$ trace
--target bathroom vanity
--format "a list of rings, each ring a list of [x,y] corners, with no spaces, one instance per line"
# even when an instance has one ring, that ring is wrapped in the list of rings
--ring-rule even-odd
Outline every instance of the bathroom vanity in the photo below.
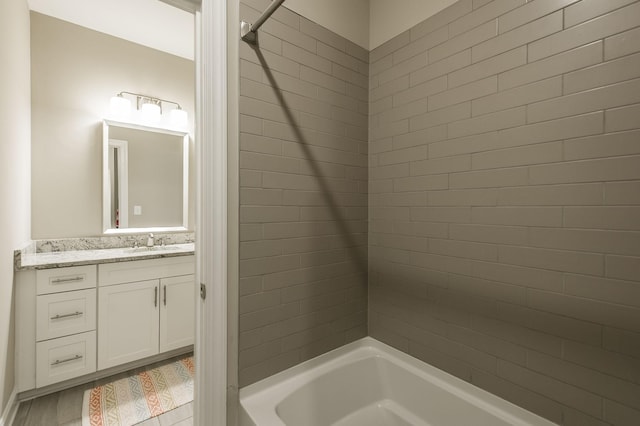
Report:
[[[16,252],[14,304],[16,360],[15,379],[19,399],[25,399],[83,383],[192,351],[195,332],[196,285],[194,276],[195,168],[191,166],[196,152],[192,135],[195,121],[183,115],[194,109],[193,61],[130,44],[120,39],[93,32],[48,16],[32,13],[33,63],[44,64],[51,52],[67,55],[65,63],[48,72],[32,74],[34,111],[32,119],[33,172],[31,176],[31,236],[34,240]],[[109,108],[111,95],[130,102],[130,112],[114,111]],[[89,49],[78,47],[69,54],[68,41],[85,38],[95,41]],[[159,107],[161,117],[146,117],[143,106]],[[72,79],[66,78],[69,66],[82,70]],[[72,95],[79,87],[85,88],[80,102]],[[184,120],[172,121],[172,112],[182,113]],[[144,87],[146,95],[126,92]],[[60,196],[59,187],[72,196]],[[52,108],[53,97],[58,105]]]
[[[167,246],[66,251],[23,255],[16,267],[16,377],[18,392],[44,393],[54,385],[59,389],[190,351],[194,342],[196,290],[194,271],[193,243]]]

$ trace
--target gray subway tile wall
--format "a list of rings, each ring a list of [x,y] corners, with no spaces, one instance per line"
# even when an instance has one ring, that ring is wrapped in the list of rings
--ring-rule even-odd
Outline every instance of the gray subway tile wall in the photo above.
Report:
[[[369,84],[369,333],[374,337],[562,425],[640,425],[640,2],[636,0],[462,0],[370,52]]]
[[[242,42],[240,46],[240,219],[239,384],[244,386],[331,349],[367,335],[367,233],[369,52],[281,6],[258,33],[259,47],[254,48]],[[241,19],[251,22],[255,20],[269,4],[269,0],[241,0]]]
[[[370,52],[283,7],[260,30],[258,50],[241,43],[240,154],[240,386],[249,384],[323,352],[368,334],[562,425],[637,425],[640,418],[640,25],[639,0],[461,0]],[[255,21],[269,0],[241,0],[242,19]]]

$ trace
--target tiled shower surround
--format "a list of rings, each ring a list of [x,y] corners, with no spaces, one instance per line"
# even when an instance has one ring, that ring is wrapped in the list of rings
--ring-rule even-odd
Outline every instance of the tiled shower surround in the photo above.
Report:
[[[547,418],[564,425],[640,425],[640,129],[640,2],[624,0],[497,0],[493,1],[463,0],[370,52],[369,238],[369,333],[374,337]]]
[[[240,295],[239,384],[245,385],[366,335],[367,330],[367,194],[368,52],[281,6],[259,31],[259,48],[254,50],[246,42],[240,45],[241,94],[240,101]],[[255,21],[270,2],[242,0],[240,14],[245,21]]]
[[[283,7],[260,31],[262,57],[241,43],[241,214],[240,385],[245,385],[367,333],[433,365],[562,425],[638,425],[640,421],[640,2],[625,0],[462,0],[368,53]],[[241,17],[254,20],[269,2],[243,0]]]

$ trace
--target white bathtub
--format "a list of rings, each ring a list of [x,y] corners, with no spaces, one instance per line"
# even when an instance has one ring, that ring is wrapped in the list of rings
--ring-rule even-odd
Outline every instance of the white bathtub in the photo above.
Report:
[[[553,425],[555,424],[442,371],[371,338],[367,337],[291,368],[240,390],[240,426],[402,426],[407,425],[430,426],[449,426]]]

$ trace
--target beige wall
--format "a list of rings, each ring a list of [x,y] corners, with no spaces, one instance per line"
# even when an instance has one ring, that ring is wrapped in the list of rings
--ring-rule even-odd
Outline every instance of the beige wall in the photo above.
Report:
[[[32,239],[74,237],[100,235],[102,231],[102,129],[101,121],[107,112],[110,97],[123,90],[146,94],[176,101],[194,117],[194,65],[192,61],[119,39],[33,12],[31,16],[32,104],[33,117],[32,130]],[[194,204],[192,196],[190,204],[190,224],[194,223]],[[193,195],[195,180],[192,176],[190,188]]]
[[[562,425],[633,425],[640,416],[640,1],[490,1],[462,0],[371,52],[369,208],[370,243],[369,331],[375,337]]]
[[[29,196],[30,166],[30,104],[29,21],[29,14],[26,0],[5,0],[0,3],[0,57],[4,59],[0,71],[0,148],[0,195],[2,199],[0,210],[0,222],[4,227],[0,241],[0,415],[4,412],[9,397],[14,387],[13,286],[13,251],[28,241],[30,232],[30,200]]]
[[[41,14],[61,19],[106,34],[154,49],[170,53],[188,59],[194,60],[194,14],[177,7],[184,5],[195,7],[201,0],[138,0],[134,1],[128,0],[29,0],[30,9]]]
[[[369,49],[372,50],[378,47],[385,42],[407,30],[445,8],[455,3],[455,0],[369,0],[370,9],[369,28]],[[476,1],[476,3],[485,3],[488,1]]]
[[[353,42],[366,49],[369,49],[369,0],[324,0],[320,1],[314,0],[286,0],[285,4],[287,8]]]
[[[369,50],[373,49],[435,14],[453,4],[455,0],[361,0],[325,0],[321,1],[309,0],[287,0],[285,4],[287,8],[291,9],[302,16]]]
[[[283,7],[259,31],[260,49],[254,50],[244,43],[240,44],[240,218],[239,383],[243,386],[367,334],[366,253],[368,51]],[[240,2],[240,16],[254,20],[268,4],[268,0],[245,0]]]

